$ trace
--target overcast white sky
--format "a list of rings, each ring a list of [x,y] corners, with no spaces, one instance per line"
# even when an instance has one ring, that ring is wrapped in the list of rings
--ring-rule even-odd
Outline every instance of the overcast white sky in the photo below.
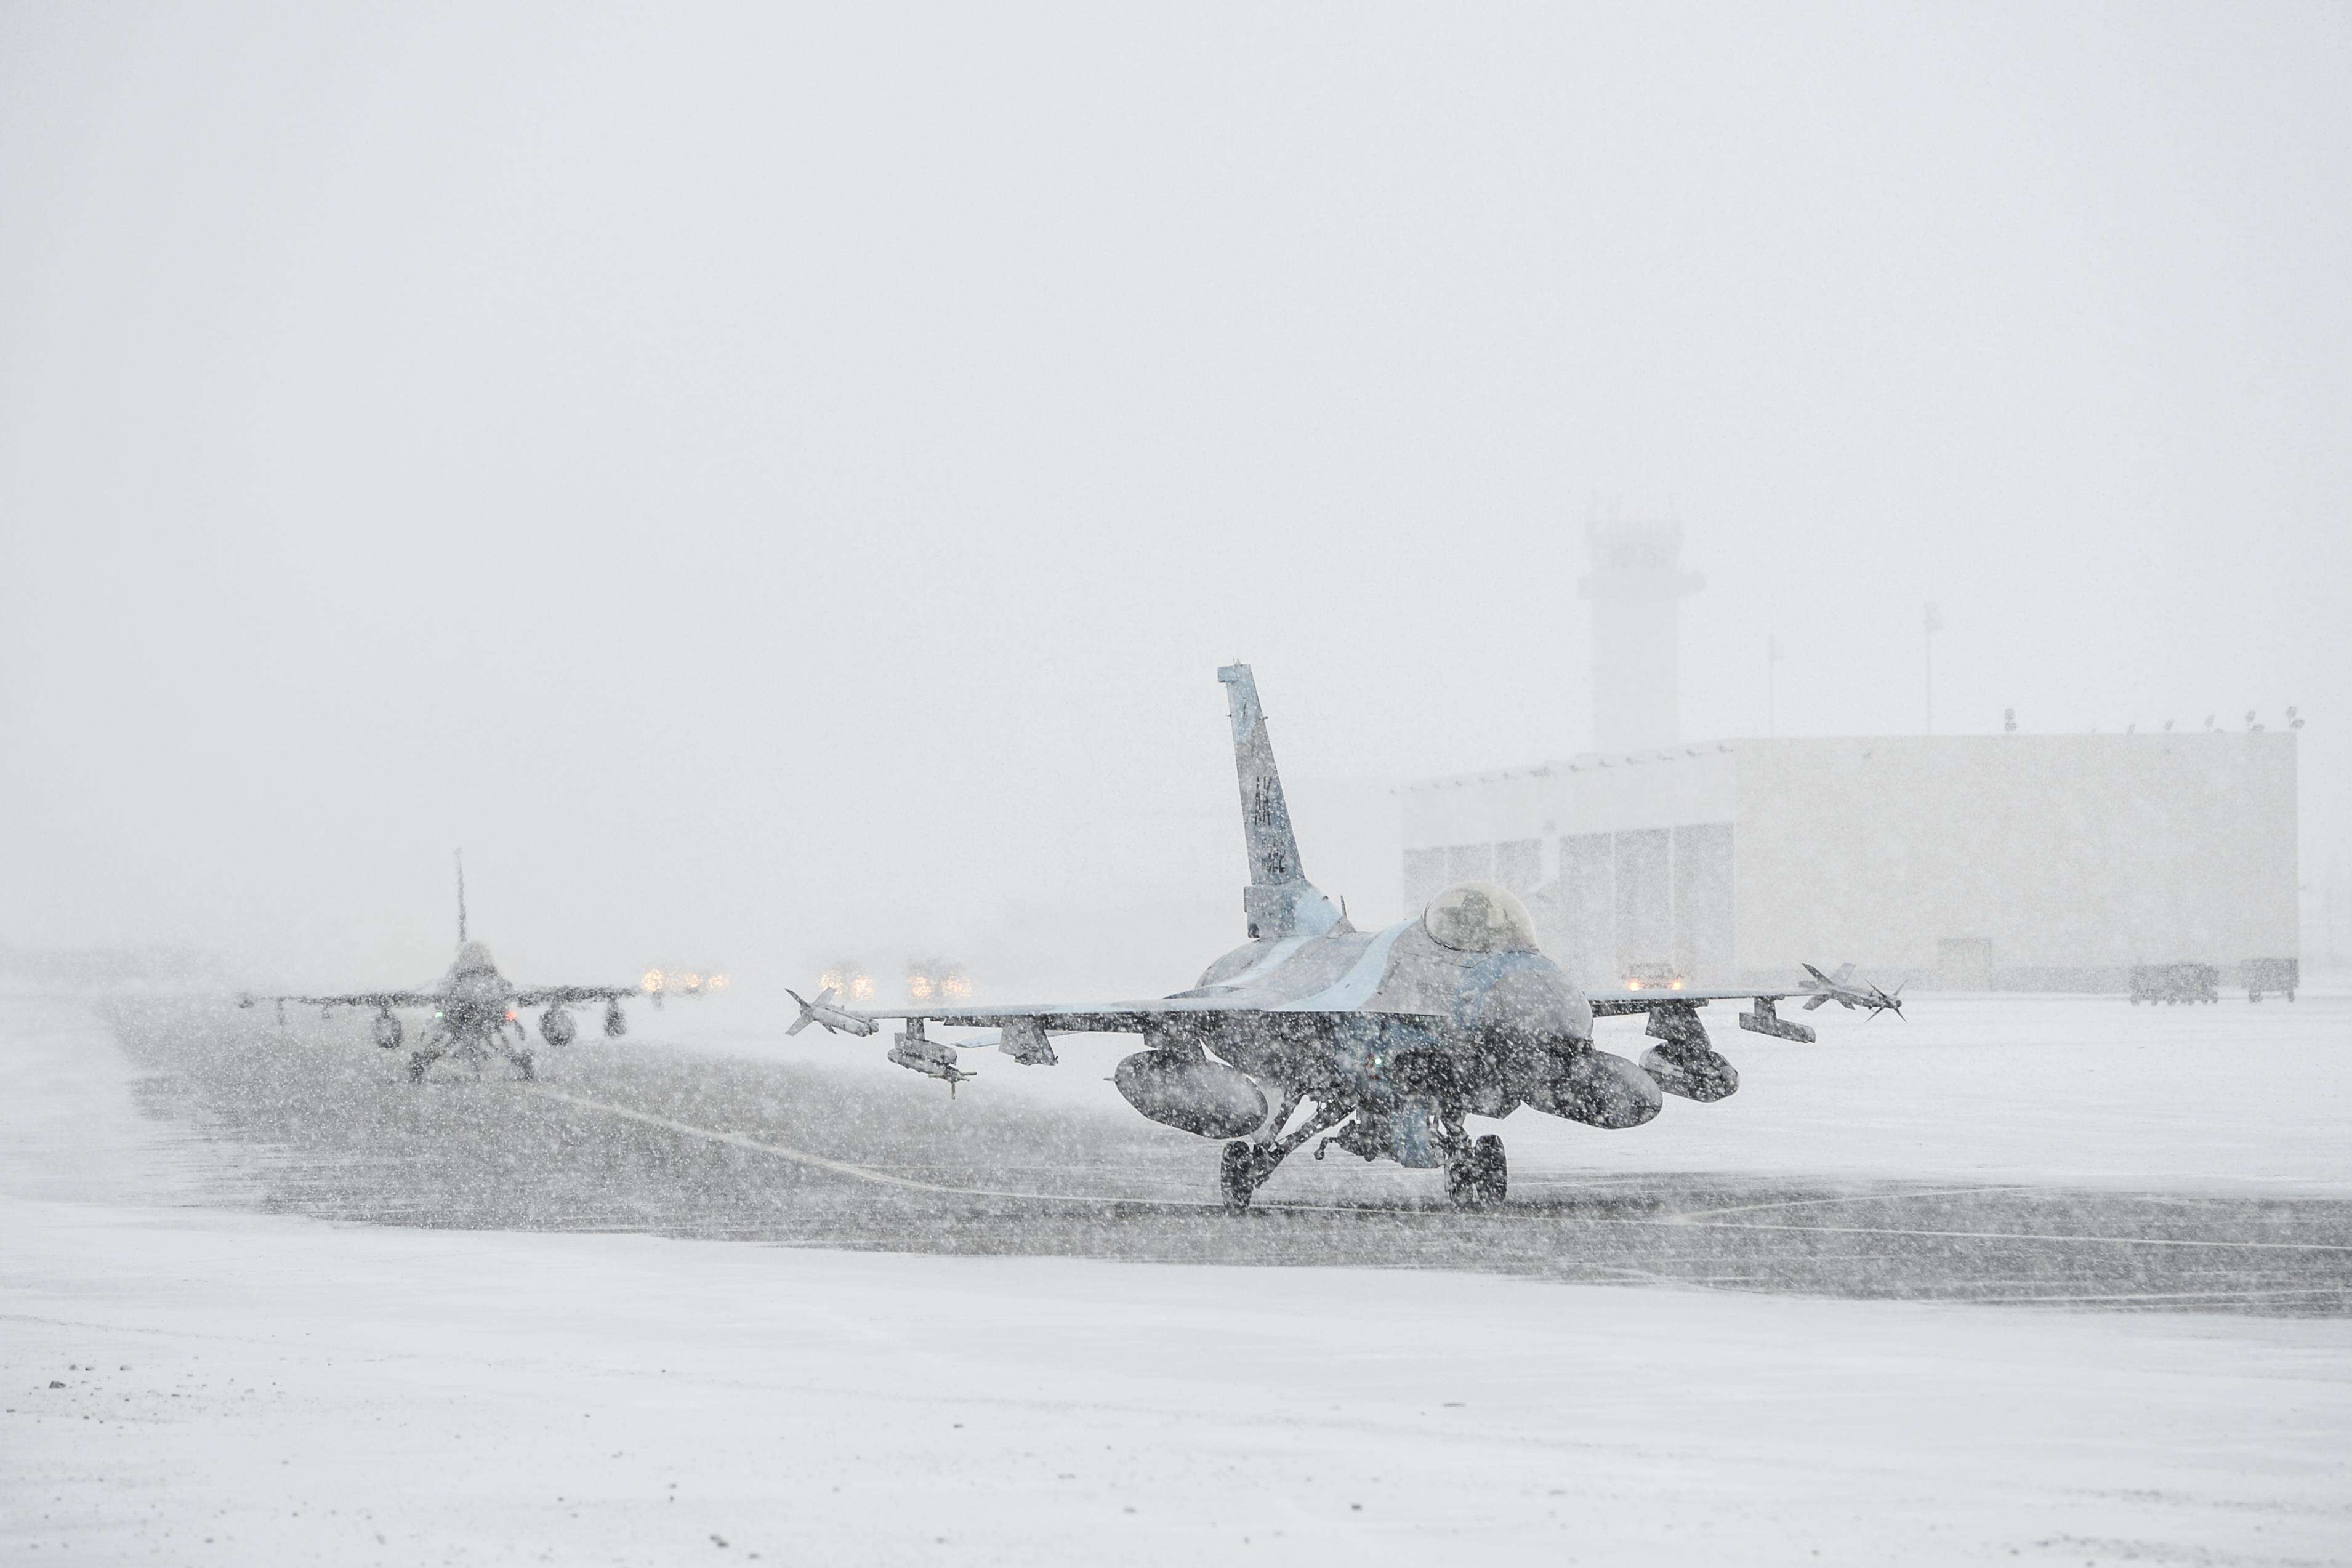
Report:
[[[413,979],[446,957],[446,850],[467,845],[480,919],[512,969],[582,979],[664,956],[796,975],[834,947],[1003,943],[1061,908],[1097,943],[1132,904],[1202,939],[1173,978],[1236,932],[1241,862],[1216,664],[1252,659],[1293,777],[1385,780],[1565,754],[1590,738],[1582,526],[1597,499],[1676,512],[1709,588],[1685,605],[1685,730],[1760,732],[1765,636],[1779,634],[1784,734],[1917,729],[1921,601],[1939,601],[1937,727],[2075,729],[2304,706],[2306,865],[2350,859],[2352,397],[2352,12],[2340,6],[1323,7],[68,5],[9,0],[0,32],[0,942],[194,941],[288,977]],[[1343,886],[1360,914],[1394,905],[1388,883]]]

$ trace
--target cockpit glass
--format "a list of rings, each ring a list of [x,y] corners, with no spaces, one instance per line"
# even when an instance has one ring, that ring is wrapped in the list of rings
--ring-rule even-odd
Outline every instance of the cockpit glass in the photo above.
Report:
[[[1534,950],[1538,946],[1532,919],[1523,903],[1510,891],[1494,883],[1474,882],[1461,883],[1441,894],[1428,904],[1423,922],[1425,931],[1437,944],[1458,952],[1490,952]]]

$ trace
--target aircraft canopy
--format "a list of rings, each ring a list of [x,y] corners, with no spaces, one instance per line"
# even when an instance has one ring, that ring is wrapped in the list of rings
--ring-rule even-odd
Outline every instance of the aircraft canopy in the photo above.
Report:
[[[461,944],[452,967],[452,974],[461,976],[497,973],[496,967],[487,945],[478,941],[467,941]]]
[[[1451,887],[1431,901],[1422,920],[1427,935],[1442,946],[1463,952],[1532,951],[1538,946],[1531,915],[1517,896],[1497,883],[1474,880]]]

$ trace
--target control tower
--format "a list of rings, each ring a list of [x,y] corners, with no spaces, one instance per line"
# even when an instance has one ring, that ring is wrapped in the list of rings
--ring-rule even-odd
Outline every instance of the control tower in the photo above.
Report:
[[[1580,585],[1581,594],[1592,602],[1592,679],[1594,749],[1605,752],[1635,751],[1671,745],[1679,740],[1679,600],[1704,586],[1704,575],[1682,570],[1679,559],[1682,533],[1680,522],[1613,518],[1588,524],[1591,570]]]

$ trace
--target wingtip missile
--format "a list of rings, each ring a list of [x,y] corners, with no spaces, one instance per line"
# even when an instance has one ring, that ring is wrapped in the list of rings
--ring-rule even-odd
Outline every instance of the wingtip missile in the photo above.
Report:
[[[1862,1009],[1873,1018],[1882,1011],[1893,1011],[1900,1019],[1904,1018],[1901,984],[1891,993],[1877,984],[1854,980],[1853,963],[1843,965],[1835,974],[1826,974],[1808,962],[1800,965],[1811,978],[1799,981],[1800,988],[1810,995],[1802,1007],[1811,1011],[1832,1001],[1847,1010]]]
[[[787,993],[800,1008],[799,1017],[786,1030],[787,1036],[795,1035],[814,1022],[832,1032],[843,1032],[860,1037],[870,1036],[878,1030],[878,1023],[829,1005],[837,992],[828,985],[812,1002],[787,988]]]

